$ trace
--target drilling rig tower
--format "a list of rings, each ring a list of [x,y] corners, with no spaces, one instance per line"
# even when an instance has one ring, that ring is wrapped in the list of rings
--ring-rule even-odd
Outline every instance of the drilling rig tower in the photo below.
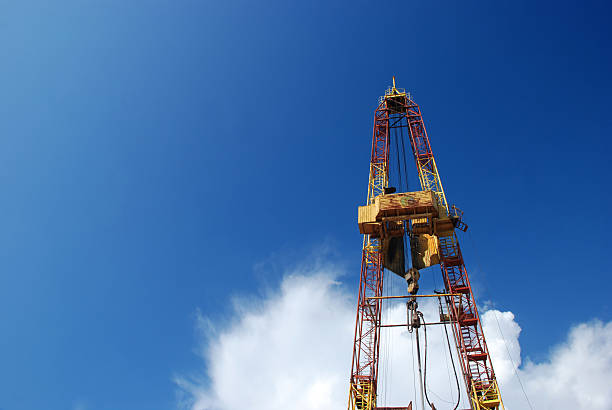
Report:
[[[406,299],[407,323],[401,325],[416,334],[420,376],[421,360],[419,330],[423,335],[428,326],[439,325],[451,328],[458,365],[471,410],[500,409],[504,408],[468,275],[459,244],[457,231],[466,231],[467,227],[462,218],[462,212],[454,206],[449,207],[419,106],[405,90],[397,88],[393,77],[393,84],[380,99],[375,111],[366,206],[358,207],[358,226],[363,238],[363,245],[348,405],[348,410],[407,410],[412,408],[412,402],[406,403],[406,407],[377,407],[379,360],[381,340],[381,328],[387,326],[381,322],[383,305],[389,299]],[[390,181],[390,154],[395,147],[398,161],[402,158],[404,137],[408,140],[418,175],[421,190],[408,193],[408,176],[402,177],[402,163],[397,167],[398,181]],[[432,294],[419,294],[420,270],[435,265],[440,265],[444,289]],[[406,280],[407,290],[405,295],[383,296],[383,281],[385,272],[393,272]],[[428,297],[438,298],[440,305],[440,321],[426,323],[423,315],[418,309],[418,301]],[[433,402],[422,396],[428,392],[421,376],[420,381],[421,405],[436,408]],[[405,173],[407,165],[404,154],[403,169]]]

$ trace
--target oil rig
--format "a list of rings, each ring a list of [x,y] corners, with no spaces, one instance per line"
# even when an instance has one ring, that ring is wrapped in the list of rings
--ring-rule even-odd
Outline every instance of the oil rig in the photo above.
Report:
[[[358,226],[363,238],[363,245],[348,405],[348,410],[412,410],[412,401],[405,407],[377,407],[381,329],[387,325],[381,322],[383,305],[387,299],[406,299],[406,323],[400,325],[415,333],[419,367],[421,408],[437,409],[427,396],[427,388],[421,375],[421,352],[420,337],[426,337],[427,326],[442,325],[446,332],[449,351],[452,347],[447,333],[452,333],[455,350],[471,410],[500,409],[504,408],[474,297],[459,244],[457,231],[466,231],[467,227],[462,218],[462,212],[457,207],[448,205],[419,106],[405,90],[397,88],[393,77],[393,83],[379,99],[379,103],[374,113],[374,120],[367,200],[366,206],[358,206]],[[431,294],[419,294],[420,270],[435,265],[440,266],[444,288]],[[405,174],[407,165],[404,147],[404,135],[409,141],[418,174],[421,190],[412,192],[401,192],[403,186],[408,190],[407,175],[402,179],[402,161]],[[384,271],[393,272],[406,280],[407,294],[383,296]],[[439,321],[426,323],[425,318],[419,310],[418,301],[427,297],[439,299]],[[396,151],[398,180],[390,184],[390,154],[394,147]],[[458,398],[453,410],[460,405]]]

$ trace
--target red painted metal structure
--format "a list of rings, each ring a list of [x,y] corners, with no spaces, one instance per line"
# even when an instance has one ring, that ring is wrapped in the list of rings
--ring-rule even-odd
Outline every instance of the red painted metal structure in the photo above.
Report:
[[[364,239],[362,254],[361,270],[351,376],[351,393],[349,397],[349,407],[360,409],[372,409],[375,404],[378,374],[378,359],[379,355],[382,303],[382,299],[369,299],[382,296],[383,282],[383,266],[380,239],[371,238],[367,235]],[[385,102],[381,102],[375,112],[368,195],[368,203],[372,202],[376,196],[382,194],[388,183],[389,137],[389,115]]]
[[[460,296],[445,296],[446,306],[452,327],[467,392],[473,410],[504,408],[491,362],[474,297],[454,228],[435,229],[437,221],[433,221],[433,234],[437,236],[439,245],[440,265],[447,294]],[[403,126],[407,130],[418,172],[422,191],[433,191],[445,213],[438,219],[447,221],[454,216],[454,226],[460,228],[464,227],[457,215],[450,214],[427,133],[424,124],[419,106],[407,94],[396,89],[394,85],[381,100],[375,111],[367,205],[371,204],[376,196],[384,194],[389,182],[390,129]],[[381,239],[364,235],[362,259],[349,396],[349,410],[366,410],[383,409],[376,407],[376,395],[378,387],[378,364],[380,340],[383,283],[384,275]]]

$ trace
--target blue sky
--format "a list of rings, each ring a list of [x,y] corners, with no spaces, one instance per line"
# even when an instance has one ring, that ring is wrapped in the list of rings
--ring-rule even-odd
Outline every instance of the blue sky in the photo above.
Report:
[[[595,318],[611,320],[605,257],[609,252],[610,103],[612,60],[607,2],[352,2],[66,1],[56,4],[23,1],[0,4],[0,185],[3,194],[0,203],[0,409],[175,409],[174,374],[201,368],[193,353],[198,341],[194,326],[197,309],[223,323],[233,294],[257,294],[281,281],[284,270],[326,250],[323,257],[343,267],[346,287],[357,287],[361,240],[356,227],[356,209],[365,199],[373,109],[394,74],[421,107],[449,201],[463,209],[471,233],[464,235],[463,246],[478,300],[513,311],[522,328],[522,353],[536,359],[545,357],[550,346],[562,340],[572,325]]]

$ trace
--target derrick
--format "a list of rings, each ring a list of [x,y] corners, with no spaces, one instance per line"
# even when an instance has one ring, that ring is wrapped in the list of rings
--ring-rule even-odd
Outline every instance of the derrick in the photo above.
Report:
[[[378,362],[380,339],[382,300],[375,298],[382,296],[383,274],[382,246],[380,238],[370,235],[365,235],[363,241],[361,269],[354,343],[349,400],[349,409],[373,409],[376,405]],[[388,111],[385,104],[381,102],[375,112],[367,201],[372,204],[378,196],[383,194],[388,185],[389,171],[388,167],[389,151],[389,142]]]
[[[395,78],[392,85],[380,99],[375,111],[368,191],[366,205],[358,207],[358,227],[364,236],[348,406],[349,410],[365,410],[384,409],[377,406],[378,372],[381,327],[390,326],[381,323],[382,303],[387,298],[408,298],[407,309],[411,319],[406,325],[410,331],[416,329],[418,346],[418,328],[425,324],[423,316],[417,309],[417,298],[433,295],[418,295],[420,270],[435,265],[440,265],[445,289],[438,297],[444,300],[445,311],[441,308],[440,324],[449,324],[452,330],[465,386],[473,410],[504,408],[486,343],[475,300],[461,251],[456,230],[466,231],[467,227],[462,219],[462,212],[453,206],[449,208],[419,106],[412,99],[405,91],[395,88]],[[396,193],[396,187],[389,187],[389,157],[391,146],[391,130],[401,128],[408,136],[422,191]],[[408,295],[383,297],[382,292],[385,269],[405,278],[408,286]],[[412,409],[412,402],[406,407],[389,407],[385,409]]]

